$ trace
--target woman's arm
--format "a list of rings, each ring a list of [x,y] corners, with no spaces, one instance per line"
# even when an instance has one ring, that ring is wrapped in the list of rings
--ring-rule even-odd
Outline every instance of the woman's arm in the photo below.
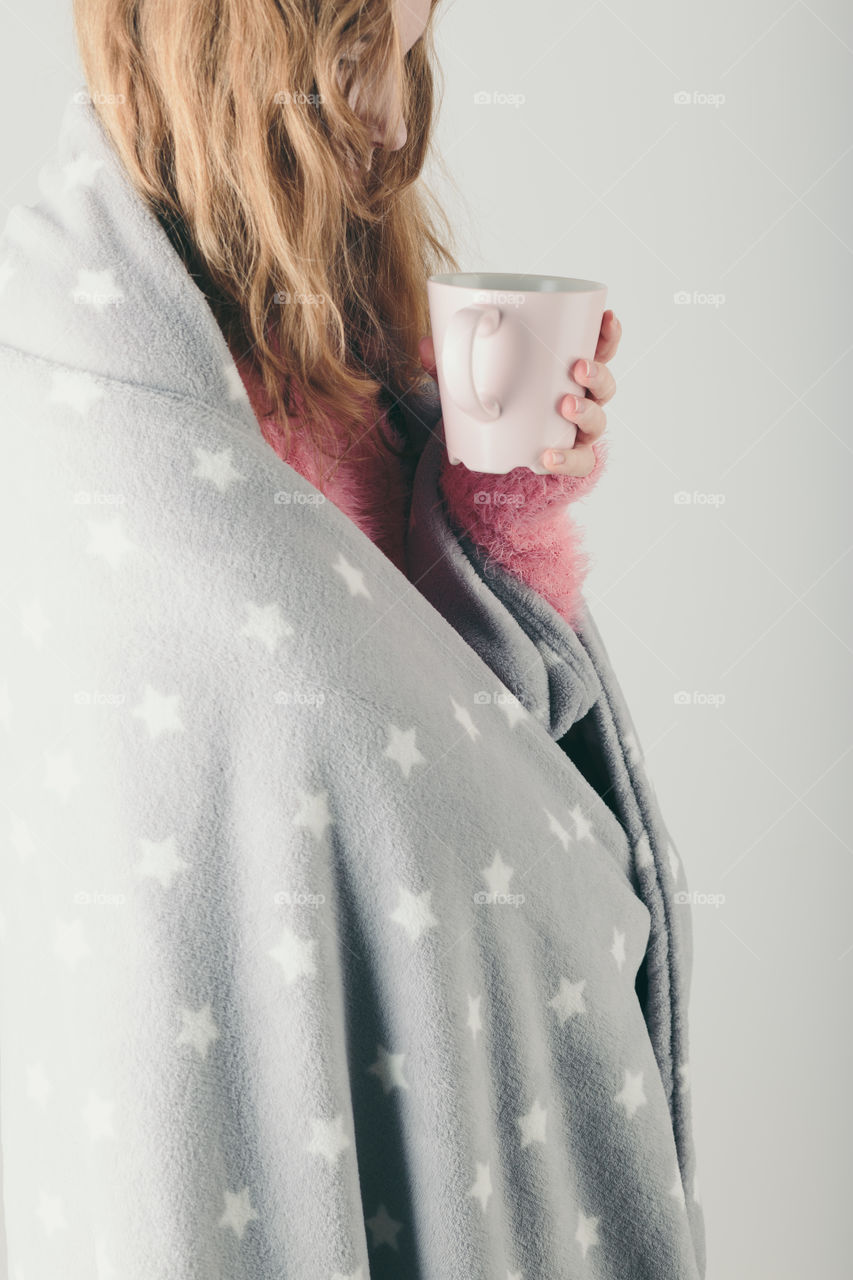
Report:
[[[568,511],[570,504],[589,493],[599,480],[607,460],[605,403],[615,394],[615,380],[606,365],[618,349],[622,327],[610,309],[604,315],[593,365],[578,360],[572,370],[573,378],[588,389],[585,398],[564,397],[562,408],[565,417],[579,426],[575,446],[552,464],[547,452],[542,460],[551,474],[537,475],[524,466],[499,475],[468,470],[463,464],[452,465],[445,452],[440,473],[440,489],[455,530],[467,534],[478,547],[541,593],[572,627],[582,606],[581,587],[590,562],[581,545],[581,532]],[[436,376],[432,339],[421,340],[422,361],[429,374]]]
[[[440,473],[440,488],[455,531],[467,534],[477,546],[544,596],[572,627],[575,623],[582,605],[581,588],[590,560],[582,548],[582,532],[567,508],[595,486],[607,462],[607,441],[602,437],[592,445],[594,466],[587,476],[537,475],[524,466],[498,475],[470,471],[461,464],[453,466],[445,452]]]

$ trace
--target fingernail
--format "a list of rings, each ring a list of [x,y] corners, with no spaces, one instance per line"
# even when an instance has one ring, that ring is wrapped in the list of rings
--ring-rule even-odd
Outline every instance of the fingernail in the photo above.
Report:
[[[548,451],[545,456],[544,461],[546,466],[553,466],[562,464],[565,460],[565,453],[554,451]]]
[[[597,371],[595,364],[585,360],[586,369],[583,375],[585,377],[590,377],[594,376]]]

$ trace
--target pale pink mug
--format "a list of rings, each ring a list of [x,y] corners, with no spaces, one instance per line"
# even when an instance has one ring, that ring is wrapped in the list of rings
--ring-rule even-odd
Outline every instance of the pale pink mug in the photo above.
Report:
[[[427,289],[446,446],[451,463],[462,462],[469,470],[500,474],[524,465],[537,474],[548,474],[540,459],[546,448],[571,449],[577,429],[559,411],[565,394],[586,395],[585,388],[571,379],[568,372],[579,359],[594,359],[608,288],[599,282],[565,277],[511,273],[462,273],[434,275],[428,278]]]

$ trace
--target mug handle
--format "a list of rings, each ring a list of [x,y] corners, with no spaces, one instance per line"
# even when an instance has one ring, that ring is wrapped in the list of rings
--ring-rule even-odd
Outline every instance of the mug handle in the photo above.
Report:
[[[501,415],[501,405],[494,399],[482,399],[478,393],[473,380],[473,359],[474,341],[478,334],[486,336],[495,332],[501,323],[501,314],[498,307],[481,304],[474,304],[457,310],[450,318],[443,343],[441,367],[447,392],[458,407],[478,421],[493,421]]]

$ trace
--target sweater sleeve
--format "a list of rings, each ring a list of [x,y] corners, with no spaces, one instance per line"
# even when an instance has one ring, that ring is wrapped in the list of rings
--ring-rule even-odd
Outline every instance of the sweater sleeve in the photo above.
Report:
[[[441,494],[455,530],[467,534],[480,549],[541,594],[573,627],[582,605],[581,588],[591,560],[581,546],[582,532],[571,516],[570,505],[594,489],[607,462],[608,445],[605,435],[591,445],[597,461],[588,477],[537,475],[524,466],[498,475],[467,470],[463,463],[451,464],[445,450],[439,478]]]

